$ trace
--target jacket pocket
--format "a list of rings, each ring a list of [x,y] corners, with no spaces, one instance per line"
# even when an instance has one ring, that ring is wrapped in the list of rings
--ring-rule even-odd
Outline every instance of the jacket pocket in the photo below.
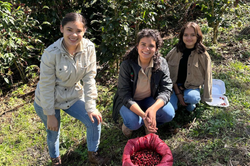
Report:
[[[69,79],[70,75],[70,64],[65,62],[61,62],[60,64],[59,62],[56,68],[56,77],[63,81],[65,81]]]

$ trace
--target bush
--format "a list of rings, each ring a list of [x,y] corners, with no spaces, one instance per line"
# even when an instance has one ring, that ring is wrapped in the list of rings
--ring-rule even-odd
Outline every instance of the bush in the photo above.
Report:
[[[1,64],[0,69],[1,78],[5,79],[2,82],[0,79],[0,84],[13,84],[13,75],[18,75],[18,79],[21,78],[24,83],[27,81],[24,70],[27,66],[31,65],[35,61],[39,59],[40,52],[43,52],[44,45],[40,39],[42,34],[35,32],[34,33],[34,29],[41,29],[38,21],[30,16],[30,10],[27,6],[21,5],[13,5],[7,2],[0,1],[0,16],[2,21],[0,23],[1,34],[0,43],[0,60]]]
[[[101,63],[107,62],[114,67],[114,62],[116,62],[116,69],[118,69],[119,63],[121,59],[125,52],[130,46],[135,44],[136,34],[141,30],[145,28],[157,29],[160,31],[165,32],[168,26],[168,23],[172,22],[174,24],[184,15],[179,13],[179,9],[187,10],[192,3],[188,3],[184,0],[170,1],[156,0],[141,0],[137,1],[125,0],[115,0],[109,1],[101,0],[101,8],[99,16],[99,20],[92,20],[91,24],[99,24],[99,30],[102,40],[99,46],[97,54],[98,58]]]
[[[223,17],[224,14],[226,14],[230,13],[235,14],[239,17],[240,17],[243,15],[241,7],[247,8],[243,1],[243,0],[199,0],[197,4],[198,5],[201,7],[201,11],[203,11],[205,16],[207,19],[209,27],[213,28],[213,44],[216,44],[217,42],[218,35],[219,29],[220,26],[227,23],[225,19]],[[241,22],[240,21],[238,25],[240,26]]]

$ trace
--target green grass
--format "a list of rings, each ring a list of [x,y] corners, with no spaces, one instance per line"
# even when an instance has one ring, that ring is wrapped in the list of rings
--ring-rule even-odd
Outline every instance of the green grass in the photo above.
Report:
[[[250,68],[242,62],[238,61],[228,62],[226,68],[223,64],[213,67],[221,72],[214,70],[213,77],[224,80],[226,85],[226,95],[231,106],[225,108],[213,107],[200,103],[196,111],[189,115],[181,110],[177,113],[173,121],[160,127],[158,133],[160,137],[170,148],[174,157],[174,166],[184,165],[205,165],[209,163],[213,165],[219,164],[226,165],[229,163],[238,163],[242,165],[250,163],[250,151],[249,147],[250,141],[250,97],[249,90]],[[46,133],[43,124],[35,112],[32,103],[29,103],[17,110],[1,116],[0,138],[1,142],[0,147],[0,165],[50,165],[49,155],[47,151],[46,140]],[[111,158],[111,166],[121,165],[123,150],[128,140],[122,135],[121,128],[122,121],[120,117],[118,124],[113,123],[111,112],[112,104],[113,90],[108,87],[98,85],[99,92],[98,107],[103,114],[104,122],[102,126],[102,132],[100,148],[102,153]],[[60,151],[64,163],[68,165],[88,165],[87,159],[86,138],[86,129],[83,124],[61,111],[61,124]],[[16,107],[16,102],[23,103],[22,99],[15,97],[9,97],[9,104]],[[132,134],[132,138],[144,136],[144,129],[140,129]],[[16,91],[11,94],[18,94]]]
[[[34,116],[34,110],[31,104],[28,104],[18,110],[18,113],[12,113],[6,117],[2,119],[0,136],[3,140],[0,146],[1,165],[29,165],[30,161],[35,161],[36,159],[28,152],[37,151],[34,147],[36,146],[43,149],[45,148],[44,139],[40,136],[45,134],[41,129],[42,127],[36,122],[41,120]]]
[[[221,31],[218,45],[212,45],[210,31],[203,20],[204,24],[202,28],[207,43],[208,51],[213,62],[213,78],[224,80],[226,87],[226,95],[229,101],[230,106],[225,108],[219,107],[213,107],[201,102],[195,111],[188,115],[181,107],[176,114],[174,120],[160,127],[158,133],[159,137],[170,147],[174,158],[174,166],[199,166],[238,165],[245,166],[250,164],[250,67],[249,54],[250,50],[249,45],[250,41],[249,37],[240,36],[236,33],[245,27],[225,29],[221,27]],[[22,98],[21,96],[34,90],[33,83],[15,88],[5,96],[1,93],[0,124],[0,165],[51,165],[46,143],[46,133],[44,126],[34,110],[32,97],[28,96]],[[122,165],[122,158],[123,150],[128,140],[121,132],[122,119],[120,118],[117,124],[112,121],[112,101],[116,87],[117,76],[110,76],[114,82],[110,85],[102,85],[98,82],[98,90],[99,96],[97,102],[97,107],[103,115],[102,133],[100,146],[101,154],[109,157],[111,160],[110,166],[117,166]],[[70,166],[84,165],[88,166],[86,142],[86,128],[82,123],[61,111],[61,122],[60,151],[63,163]],[[166,55],[177,41],[176,37],[166,39],[162,55]],[[140,137],[145,135],[143,127],[133,133],[132,138]],[[23,103],[24,106],[17,109],[12,109]],[[231,46],[227,46],[229,42],[233,42]],[[222,35],[230,33],[229,37]],[[6,109],[10,111],[3,114]]]

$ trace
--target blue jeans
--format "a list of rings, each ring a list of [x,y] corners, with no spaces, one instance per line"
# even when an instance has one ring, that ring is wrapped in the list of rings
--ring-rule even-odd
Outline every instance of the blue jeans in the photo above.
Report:
[[[184,102],[188,105],[186,108],[188,111],[193,111],[195,108],[197,103],[199,103],[201,99],[200,96],[200,89],[198,88],[196,89],[185,89],[183,93]],[[173,94],[171,95],[170,102],[173,106],[176,111],[178,108],[178,98],[175,93],[173,89]]]
[[[87,145],[88,151],[90,151],[97,152],[100,141],[101,131],[101,123],[98,125],[96,118],[94,123],[92,123],[85,109],[85,104],[83,101],[79,100],[77,102],[72,105],[69,109],[63,110],[64,111],[71,116],[79,120],[86,126],[87,130]],[[47,128],[47,117],[43,112],[43,108],[40,106],[35,102],[34,103],[34,107],[37,114],[41,119],[45,126],[47,134],[47,141],[49,152],[51,158],[55,158],[59,156],[59,146],[60,126],[60,110],[58,109],[55,110],[55,115],[59,123],[59,130],[57,131],[52,131],[48,129]]]
[[[143,119],[139,116],[126,107],[124,106],[122,106],[120,110],[120,114],[123,119],[123,122],[125,126],[132,130],[136,130],[140,128],[143,124],[144,125]],[[156,116],[157,126],[159,126],[167,122],[169,122],[173,119],[175,115],[175,111],[173,107],[170,103],[169,103],[165,105],[157,111]],[[143,111],[145,111],[151,106],[155,103],[155,100],[151,97],[149,97],[139,101],[136,101],[137,103]]]

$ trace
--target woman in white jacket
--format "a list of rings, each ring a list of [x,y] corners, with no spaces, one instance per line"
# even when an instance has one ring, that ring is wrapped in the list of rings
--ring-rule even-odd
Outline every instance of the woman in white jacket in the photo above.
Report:
[[[87,127],[87,143],[89,160],[92,164],[101,165],[108,161],[97,154],[101,133],[102,114],[96,109],[96,103],[97,93],[95,81],[96,71],[96,58],[95,47],[93,43],[87,39],[84,39],[83,36],[86,30],[86,22],[83,16],[77,13],[68,13],[63,19],[60,26],[60,30],[64,36],[45,49],[41,59],[40,70],[40,80],[36,88],[34,107],[38,115],[42,120],[46,128],[47,134],[47,140],[49,152],[52,160],[52,165],[61,165],[61,161],[59,153],[60,118],[60,109],[81,121]],[[83,85],[80,82],[82,79]]]

